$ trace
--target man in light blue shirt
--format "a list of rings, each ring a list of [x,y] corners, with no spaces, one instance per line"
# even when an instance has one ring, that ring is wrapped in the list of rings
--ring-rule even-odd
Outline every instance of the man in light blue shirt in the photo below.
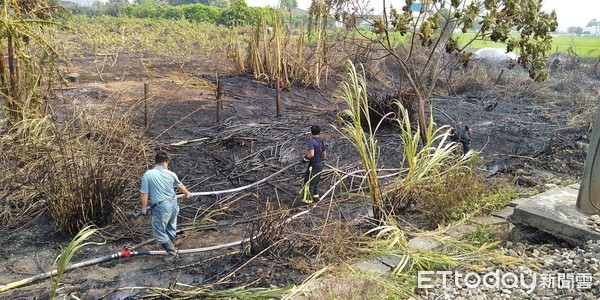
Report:
[[[143,216],[148,214],[148,204],[152,213],[152,229],[153,235],[157,242],[166,250],[169,255],[175,256],[177,252],[173,242],[175,238],[176,234],[177,217],[179,212],[179,207],[176,199],[175,188],[189,198],[191,194],[180,181],[174,172],[168,170],[169,158],[168,154],[163,151],[159,151],[155,157],[155,167],[145,172],[143,176],[140,190]]]

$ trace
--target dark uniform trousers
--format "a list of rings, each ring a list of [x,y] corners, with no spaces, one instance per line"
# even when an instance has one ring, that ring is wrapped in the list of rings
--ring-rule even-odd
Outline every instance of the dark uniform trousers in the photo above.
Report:
[[[305,186],[308,181],[309,183],[309,188],[311,195],[313,199],[319,197],[318,186],[320,179],[321,173],[323,169],[323,165],[321,161],[317,163],[309,163],[307,170],[305,174],[304,182]]]

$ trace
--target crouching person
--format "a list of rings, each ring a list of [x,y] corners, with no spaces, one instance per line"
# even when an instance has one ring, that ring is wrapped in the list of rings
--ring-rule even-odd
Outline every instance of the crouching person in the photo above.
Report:
[[[450,135],[450,140],[455,143],[460,143],[462,148],[462,154],[464,155],[470,151],[470,144],[471,140],[472,130],[469,126],[459,124],[452,128],[449,133]]]

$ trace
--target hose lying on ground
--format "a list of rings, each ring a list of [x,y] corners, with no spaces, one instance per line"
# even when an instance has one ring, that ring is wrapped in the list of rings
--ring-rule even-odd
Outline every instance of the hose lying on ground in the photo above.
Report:
[[[298,164],[297,162],[292,164],[291,164],[276,172],[258,181],[249,184],[245,186],[239,187],[233,189],[216,191],[199,192],[191,193],[190,197],[197,196],[217,195],[219,194],[232,193],[241,191],[247,189],[265,182],[271,178],[277,175]],[[181,195],[177,195],[177,198],[181,198],[185,195],[179,194]]]
[[[166,251],[135,251],[126,248],[116,253],[89,260],[73,264],[66,267],[65,271],[67,271],[83,267],[122,258],[139,255],[166,255]],[[191,193],[191,196],[196,196],[215,195],[227,193],[233,193],[247,189],[263,183],[277,175],[282,173],[292,167],[299,163],[293,163],[274,173],[260,180],[242,187],[227,190]],[[43,273],[18,281],[4,285],[0,285],[0,293],[21,286],[56,275],[57,270]],[[249,241],[251,239],[249,238],[239,241],[215,246],[193,249],[181,250],[177,252],[182,254],[186,253],[205,252],[238,245]],[[184,195],[177,195],[178,199]]]
[[[115,259],[126,258],[133,256],[152,255],[167,255],[166,251],[162,250],[152,251],[147,250],[135,251],[134,249],[142,244],[129,248],[125,248],[116,253],[85,261],[69,265],[65,270],[66,271],[110,261]],[[358,170],[348,173],[346,173],[331,186],[313,206],[309,206],[307,209],[285,219],[279,226],[282,226],[303,215],[308,213],[312,209],[327,196],[334,191],[337,186],[344,180],[349,177],[355,176],[359,173],[364,172],[364,170]],[[261,236],[264,233],[260,232],[254,236],[244,239],[223,244],[199,248],[178,250],[177,253],[182,254],[206,252],[231,247],[241,245]],[[57,270],[53,270],[24,279],[4,285],[0,285],[0,293],[56,275]],[[246,186],[230,190],[224,191],[204,192],[192,193],[192,196],[221,194],[223,193],[240,191],[259,184],[297,164],[298,163],[294,163],[261,180]],[[391,174],[386,176],[396,176],[397,174]]]

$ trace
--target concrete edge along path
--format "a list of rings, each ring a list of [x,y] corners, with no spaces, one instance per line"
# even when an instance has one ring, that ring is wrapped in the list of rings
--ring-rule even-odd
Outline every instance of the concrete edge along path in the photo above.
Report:
[[[450,228],[440,237],[418,236],[411,238],[408,243],[408,248],[412,250],[432,251],[440,251],[444,244],[439,240],[446,238],[460,239],[476,231],[478,226],[488,226],[500,230],[511,230],[515,224],[530,226],[564,239],[580,246],[589,240],[600,240],[600,216],[589,216],[578,211],[575,207],[579,188],[579,184],[573,184],[565,187],[557,187],[531,197],[515,199],[507,206],[487,216],[474,217],[464,224]],[[400,257],[392,255],[384,255],[354,264],[360,270],[378,273],[389,273],[400,263]]]
[[[576,207],[577,198],[579,190],[579,184],[574,184],[566,187],[554,188],[542,193],[529,198],[516,200],[518,205],[515,208],[514,212],[510,218],[511,222],[536,228],[543,231],[566,240],[577,245],[583,245],[590,240],[600,240],[600,216],[596,215],[590,215],[580,212]]]

